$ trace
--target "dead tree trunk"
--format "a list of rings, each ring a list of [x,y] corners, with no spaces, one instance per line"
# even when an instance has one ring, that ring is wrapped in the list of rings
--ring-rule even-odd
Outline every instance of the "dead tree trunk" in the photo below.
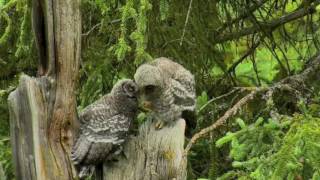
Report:
[[[16,175],[16,179],[33,180],[73,179],[75,174],[68,155],[73,139],[74,129],[77,129],[77,124],[75,90],[79,68],[81,27],[80,24],[80,0],[33,0],[33,25],[37,47],[39,52],[39,62],[38,77],[30,77],[26,75],[21,75],[18,88],[9,95],[10,127],[11,137]]]
[[[72,144],[75,132],[78,128],[76,112],[75,88],[78,74],[80,50],[80,13],[79,8],[80,0],[33,0],[33,26],[39,54],[39,77],[30,77],[26,75],[21,75],[19,85],[15,91],[9,95],[10,129],[16,175],[16,179],[33,180],[51,180],[56,179],[67,180],[76,178],[75,172],[69,158],[71,144]],[[124,153],[127,157],[120,157],[119,162],[105,163],[103,171],[103,179],[122,180],[140,180],[185,179],[185,168],[181,169],[181,165],[184,141],[185,121],[181,119],[173,126],[164,128],[160,130],[155,130],[152,121],[148,121],[140,127],[139,136],[130,138],[125,148]]]
[[[170,180],[174,179],[178,180],[182,180],[186,179],[186,175],[185,166],[181,166],[184,149],[184,142],[185,122],[183,119],[179,119],[175,125],[171,127],[165,127],[160,130],[155,130],[155,124],[150,120],[147,121],[140,127],[138,136],[130,138],[124,149],[124,156],[121,156],[117,162],[107,162],[104,164],[103,175],[104,180],[152,180]]]
[[[0,162],[0,180],[6,180],[5,174],[4,173],[3,168]]]

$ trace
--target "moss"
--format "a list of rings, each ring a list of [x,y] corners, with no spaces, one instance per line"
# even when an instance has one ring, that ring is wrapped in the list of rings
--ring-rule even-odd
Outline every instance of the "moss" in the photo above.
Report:
[[[163,154],[164,159],[171,161],[175,159],[176,157],[176,153],[170,150],[166,150],[168,151],[164,151]]]

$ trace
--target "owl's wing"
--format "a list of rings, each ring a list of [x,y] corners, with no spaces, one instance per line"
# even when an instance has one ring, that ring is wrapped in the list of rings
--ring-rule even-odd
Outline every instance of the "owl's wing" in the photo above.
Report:
[[[117,114],[107,119],[103,119],[104,116],[98,117],[104,120],[102,121],[97,120],[97,121],[94,120],[88,121],[92,123],[85,123],[81,128],[79,137],[74,145],[72,150],[71,157],[75,165],[85,162],[93,161],[91,159],[99,159],[98,155],[105,155],[111,150],[113,145],[118,145],[123,143],[126,139],[130,124],[130,120],[125,116],[121,114]],[[99,118],[96,116],[92,116],[92,118]]]
[[[112,110],[111,104],[112,102],[112,98],[111,100],[110,95],[107,95],[105,96],[86,107],[79,115],[79,119],[81,124],[87,124],[94,123],[98,123],[98,121],[102,121],[110,117],[114,114],[116,114],[116,112]]]
[[[120,144],[124,141],[127,135],[128,130],[129,130],[131,120],[130,118],[132,117],[128,117],[122,114],[117,114],[105,119],[102,117],[103,120],[101,121],[86,124],[84,129],[83,127],[83,133],[87,135],[89,141],[105,143]]]
[[[194,88],[191,87],[192,85],[187,86],[184,84],[174,79],[171,79],[170,82],[170,87],[173,94],[174,100],[174,104],[179,106],[184,110],[194,111],[195,107],[195,101],[196,97],[195,93]]]
[[[83,162],[90,152],[94,141],[89,140],[88,137],[89,134],[88,127],[90,124],[99,123],[98,121],[103,120],[108,112],[110,108],[110,106],[103,103],[102,102],[104,98],[105,98],[109,99],[108,95],[88,106],[79,114],[79,120],[81,125],[78,137],[72,149],[71,156],[71,158],[75,165],[79,164]]]

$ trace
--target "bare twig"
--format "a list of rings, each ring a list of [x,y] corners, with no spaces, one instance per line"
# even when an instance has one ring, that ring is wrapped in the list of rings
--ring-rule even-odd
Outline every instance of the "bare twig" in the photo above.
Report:
[[[213,98],[210,100],[200,108],[199,109],[197,113],[200,113],[204,109],[210,104],[213,102],[226,97],[229,96],[235,92],[239,90],[240,90],[240,88],[236,88],[231,91],[227,93],[217,97]]]
[[[238,101],[233,107],[226,111],[224,115],[215,122],[215,123],[208,127],[203,129],[199,132],[194,135],[189,142],[186,147],[184,151],[184,156],[186,156],[194,143],[199,139],[205,136],[210,132],[226,123],[227,119],[228,119],[237,113],[240,108],[242,107],[255,97],[256,94],[262,91],[264,91],[268,88],[254,88],[256,89],[250,92],[252,93],[250,93]]]
[[[231,22],[229,22],[229,21],[225,23],[218,29],[216,34],[220,34],[221,33],[229,26],[235,24],[244,19],[248,17],[249,13],[253,13],[254,12],[267,2],[269,0],[262,0],[258,2],[256,2],[256,4],[252,6],[247,9],[246,9],[241,13],[240,14],[237,18],[231,20]]]
[[[254,53],[256,49],[260,44],[261,42],[265,37],[264,36],[262,37],[261,38],[257,40],[257,42],[252,44],[252,47],[242,56],[233,64],[232,65],[228,70],[228,73],[230,73],[235,70],[236,67],[249,56],[253,53]]]
[[[267,22],[260,22],[261,25],[264,30],[269,30],[271,31],[282,25],[300,18],[306,16],[306,15],[315,13],[317,11],[316,8],[320,3],[320,1],[318,0],[311,5],[307,8],[299,8],[292,12],[288,14],[277,19],[272,20]],[[252,34],[254,34],[260,31],[260,28],[254,25],[255,26],[248,27],[236,32],[227,33],[216,36],[213,40],[214,43],[220,43],[231,40],[240,38],[240,37]]]
[[[85,33],[81,34],[83,36],[87,36],[94,30],[102,24],[101,22],[93,26],[90,30]]]
[[[203,129],[199,132],[194,135],[189,142],[186,147],[184,151],[184,157],[185,159],[193,144],[195,144],[198,139],[204,137],[217,128],[225,124],[229,118],[236,114],[241,107],[242,107],[255,97],[259,93],[266,91],[266,94],[271,93],[269,92],[278,89],[285,90],[293,92],[299,97],[301,94],[297,89],[301,88],[306,82],[311,80],[316,76],[317,76],[320,69],[320,53],[310,59],[313,59],[304,70],[299,74],[290,76],[276,83],[269,87],[247,88],[246,89],[252,92],[245,96],[241,99],[231,108],[225,112],[225,114],[211,125]]]
[[[193,0],[190,0],[189,6],[185,22],[183,31],[182,35],[180,39],[180,46],[182,46],[183,40],[185,35],[186,27],[188,23],[191,10],[192,6],[192,4]]]
[[[85,33],[81,34],[83,36],[87,36],[93,31],[97,28],[102,25],[102,22],[99,23],[93,26],[90,30]],[[114,20],[113,20],[109,22],[108,23],[108,24],[112,24],[116,23],[121,22],[121,19],[116,19]]]

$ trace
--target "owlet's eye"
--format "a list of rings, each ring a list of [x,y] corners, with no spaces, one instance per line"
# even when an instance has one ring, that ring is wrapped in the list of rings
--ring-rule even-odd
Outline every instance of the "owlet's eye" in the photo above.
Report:
[[[128,89],[130,92],[134,92],[134,90],[135,90],[133,86],[129,86]]]

